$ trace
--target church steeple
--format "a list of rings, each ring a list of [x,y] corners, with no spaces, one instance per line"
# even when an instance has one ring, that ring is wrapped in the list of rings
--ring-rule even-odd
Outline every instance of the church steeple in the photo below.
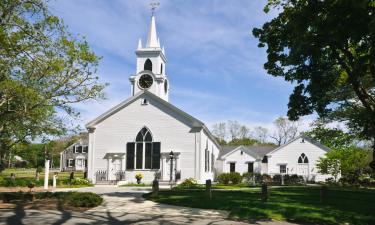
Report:
[[[169,85],[166,73],[166,60],[164,48],[165,47],[161,48],[159,39],[157,35],[156,26],[156,20],[154,14],[152,12],[150,27],[149,27],[146,45],[143,46],[140,38],[137,48],[135,52],[137,57],[137,61],[136,74],[129,77],[132,87],[132,96],[139,92],[146,90],[167,101],[168,101],[169,91]],[[156,8],[152,8],[153,11]]]
[[[160,48],[160,45],[159,40],[157,36],[156,25],[155,21],[155,17],[153,14],[151,17],[151,22],[149,30],[148,37],[147,41],[146,48]]]

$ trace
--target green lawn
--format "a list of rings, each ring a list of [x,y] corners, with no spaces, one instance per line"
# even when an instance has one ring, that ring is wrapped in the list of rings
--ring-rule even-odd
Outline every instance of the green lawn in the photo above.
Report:
[[[260,200],[260,188],[234,191],[222,190],[216,190],[212,191],[212,199],[208,199],[204,191],[194,190],[196,191],[188,190],[160,191],[158,198],[152,199],[150,194],[146,194],[145,198],[161,203],[198,208],[227,210],[230,211],[229,217],[233,219],[252,220],[261,220],[266,219],[283,220],[313,224],[342,224],[346,223],[359,225],[363,224],[375,224],[375,190],[365,190],[333,189],[328,190],[327,197],[324,203],[320,203],[320,190],[316,187],[284,187],[280,188],[269,188],[269,201],[265,203]]]
[[[40,180],[36,181],[35,177],[36,173],[36,169],[7,169],[1,172],[0,175],[0,186],[4,186],[9,187],[13,186],[17,187],[18,186],[23,187],[27,186],[30,182],[34,182],[36,186],[43,186],[44,182],[44,177],[45,173],[43,172],[40,173]],[[57,186],[61,188],[67,187],[70,188],[91,186],[93,185],[71,185],[67,184],[68,181],[70,176],[70,172],[58,172],[58,175]],[[74,177],[77,178],[82,178],[84,177],[83,172],[79,171],[80,172],[74,172]],[[15,182],[10,182],[10,176],[11,172],[16,174]],[[52,181],[54,173],[55,172],[50,172],[49,175],[49,181],[50,185],[52,185]]]
[[[16,178],[34,178],[36,173],[36,169],[35,168],[31,169],[22,169],[16,168],[18,169],[13,168],[9,169],[6,169],[0,173],[0,177],[6,178],[10,177],[11,172],[16,174]],[[70,174],[70,172],[58,172],[58,177],[62,179],[65,178],[69,178]],[[76,171],[78,172],[74,172],[74,176],[77,177],[83,178],[83,172],[81,171]],[[44,169],[43,172],[40,173],[40,178],[44,178]],[[51,171],[49,174],[50,177],[54,175],[53,171],[52,173]]]

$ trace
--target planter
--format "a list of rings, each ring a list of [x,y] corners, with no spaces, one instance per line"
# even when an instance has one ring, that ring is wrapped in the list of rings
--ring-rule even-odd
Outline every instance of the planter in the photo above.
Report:
[[[137,184],[140,184],[141,183],[141,179],[137,179]]]

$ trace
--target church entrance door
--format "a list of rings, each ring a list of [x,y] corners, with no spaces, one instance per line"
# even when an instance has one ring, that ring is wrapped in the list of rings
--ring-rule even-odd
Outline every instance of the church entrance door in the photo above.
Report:
[[[113,159],[111,164],[110,173],[110,180],[116,180],[116,175],[119,171],[120,173],[122,169],[122,164],[121,159]]]

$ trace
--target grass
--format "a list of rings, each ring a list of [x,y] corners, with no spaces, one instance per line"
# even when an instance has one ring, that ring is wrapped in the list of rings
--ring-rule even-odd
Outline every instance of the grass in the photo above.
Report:
[[[353,190],[338,188],[328,190],[326,199],[322,204],[320,201],[320,189],[316,187],[284,187],[280,188],[269,188],[269,202],[262,202],[260,199],[260,188],[232,191],[226,190],[212,190],[212,199],[208,199],[204,191],[196,190],[186,190],[160,191],[158,198],[152,198],[150,194],[146,194],[145,198],[161,203],[182,206],[198,208],[211,209],[226,210],[230,212],[229,217],[233,219],[250,220],[266,220],[271,219],[313,224],[342,224],[346,223],[350,224],[363,225],[375,224],[375,190]]]
[[[41,172],[39,176],[40,181],[36,181],[35,177],[36,173],[36,169],[18,169],[12,168],[10,169],[6,169],[0,173],[0,186],[11,187],[25,187],[31,182],[35,183],[36,186],[44,186],[44,177],[45,173]],[[77,184],[71,185],[68,184],[70,176],[70,172],[58,172],[57,187],[62,188],[74,188],[92,186],[92,185]],[[74,178],[83,178],[84,176],[82,171],[74,172]],[[49,172],[49,184],[52,185],[52,179],[55,172]],[[13,183],[10,178],[11,173],[15,173],[16,177]]]
[[[28,169],[16,168],[8,168],[6,169],[0,173],[0,177],[6,178],[10,177],[11,172],[16,174],[16,178],[35,178],[36,172],[36,168],[30,168],[32,169],[26,168]],[[70,172],[58,172],[58,177],[61,179],[70,177]],[[75,171],[74,173],[74,177],[78,177],[83,178],[83,176],[84,176],[82,171]],[[44,171],[40,173],[40,179],[43,179],[45,174]],[[50,172],[49,175],[50,177],[54,175],[54,172]]]
[[[153,184],[147,183],[139,183],[141,184],[135,183],[129,183],[125,184],[119,186],[121,187],[151,187],[152,185]]]

